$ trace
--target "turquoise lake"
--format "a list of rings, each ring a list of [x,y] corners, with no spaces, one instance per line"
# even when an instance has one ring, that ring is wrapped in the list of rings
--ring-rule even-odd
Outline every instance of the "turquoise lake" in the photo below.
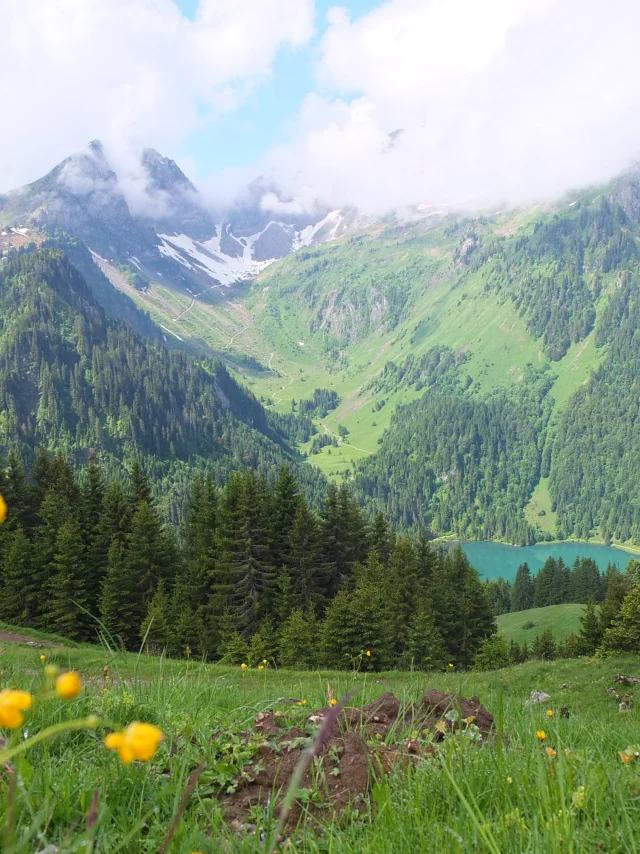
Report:
[[[519,547],[484,541],[460,543],[471,563],[483,579],[494,579],[501,576],[509,581],[513,581],[520,563],[527,562],[533,575],[539,571],[548,557],[562,558],[566,564],[572,565],[577,557],[593,558],[602,571],[610,562],[615,564],[622,570],[633,555],[615,547],[577,542],[556,543],[550,544],[541,543],[533,546]]]

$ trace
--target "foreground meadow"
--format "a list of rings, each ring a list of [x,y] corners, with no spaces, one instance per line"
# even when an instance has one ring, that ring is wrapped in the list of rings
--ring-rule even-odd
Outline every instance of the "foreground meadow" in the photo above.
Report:
[[[374,781],[367,802],[336,817],[328,807],[322,833],[301,829],[268,847],[290,851],[372,854],[449,851],[531,852],[640,851],[640,760],[634,757],[640,743],[640,722],[637,706],[624,713],[608,690],[616,673],[640,675],[638,657],[530,663],[491,673],[421,673],[305,672],[246,669],[111,653],[98,647],[46,646],[33,649],[4,632],[0,645],[0,687],[30,690],[36,698],[22,728],[10,732],[5,750],[48,727],[96,715],[100,722],[93,728],[63,733],[35,744],[5,763],[0,772],[0,820],[4,852],[177,852],[260,852],[275,822],[272,811],[256,809],[240,829],[224,824],[217,794],[235,789],[237,776],[251,761],[265,736],[255,735],[255,718],[269,709],[281,712],[283,724],[307,727],[309,713],[352,691],[349,705],[359,707],[388,691],[407,703],[419,701],[429,687],[479,698],[495,718],[498,735],[483,745],[473,738],[446,736],[436,749],[409,763],[399,763],[388,776],[374,769]],[[165,736],[151,761],[125,763],[103,743],[107,734],[127,727],[133,720],[155,724]],[[52,666],[80,673],[84,688],[76,699],[38,698],[45,686],[44,668]],[[427,748],[436,732],[411,732],[397,726],[384,740],[402,744],[413,738]],[[313,787],[299,791],[300,804],[324,805],[322,774],[316,769]],[[550,693],[550,701],[529,708],[523,705],[533,689]],[[204,761],[205,765],[187,803],[184,797],[190,775]],[[168,848],[165,843],[172,820],[177,827]],[[633,688],[614,686],[618,692],[633,693]]]

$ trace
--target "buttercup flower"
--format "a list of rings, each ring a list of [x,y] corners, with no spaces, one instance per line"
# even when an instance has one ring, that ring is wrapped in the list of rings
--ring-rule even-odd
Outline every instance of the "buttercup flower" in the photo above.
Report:
[[[268,662],[266,658],[264,659],[263,659],[262,663],[265,665],[267,665]]]
[[[371,657],[371,651],[369,648],[366,652],[367,657]]]
[[[82,683],[77,671],[69,671],[58,676],[55,686],[58,696],[66,700],[73,700],[79,695],[82,689]]]
[[[513,778],[510,776],[508,776],[507,779],[508,784],[512,784],[513,782]]]
[[[537,731],[536,732],[536,736],[539,741],[543,741],[546,740],[547,736],[545,731],[539,730]]]
[[[258,671],[263,671],[265,669],[263,664],[258,665]]]
[[[44,670],[46,678],[52,679],[56,678],[59,674],[60,670],[57,664],[50,664],[46,665]]]
[[[15,729],[21,726],[24,720],[23,712],[31,707],[32,703],[32,696],[29,692],[21,690],[3,689],[0,693],[0,727],[11,729]]]
[[[307,700],[305,699],[301,700],[296,704],[299,706],[306,706],[307,704]]]
[[[549,718],[552,718],[554,715],[554,710],[552,709],[548,709],[546,713]]]
[[[452,669],[454,668],[454,664],[453,663],[449,663],[448,666],[451,670]]]
[[[147,761],[153,758],[160,742],[163,738],[163,733],[157,726],[147,723],[133,722],[125,730],[111,733],[104,740],[105,745],[108,749],[117,751],[121,760],[124,764],[129,764],[135,760],[142,761]]]
[[[244,671],[246,671],[248,669],[248,665],[246,663],[242,663],[241,665],[241,669]]]
[[[338,702],[336,698],[331,698],[330,701],[330,706],[333,706],[337,705],[337,701]]]
[[[44,662],[46,660],[46,656],[43,654],[39,655],[40,661]]]
[[[6,519],[8,508],[4,498],[0,493],[0,524],[3,524]]]

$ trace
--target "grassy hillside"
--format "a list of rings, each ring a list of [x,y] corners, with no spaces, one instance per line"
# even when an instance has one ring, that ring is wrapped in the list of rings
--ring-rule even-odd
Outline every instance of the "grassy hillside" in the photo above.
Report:
[[[535,608],[524,611],[504,614],[497,617],[498,629],[509,641],[514,640],[521,644],[527,642],[530,647],[536,635],[540,635],[547,629],[551,629],[556,640],[561,640],[572,632],[577,633],[580,629],[580,618],[584,612],[584,605],[578,604],[561,604],[540,608]],[[528,623],[534,623],[530,628],[524,628]]]
[[[266,736],[258,734],[248,742],[239,734],[255,728],[256,715],[271,708],[283,714],[282,722],[306,727],[309,711],[327,704],[327,690],[337,697],[354,690],[350,705],[359,706],[389,690],[405,702],[417,701],[429,687],[480,697],[505,736],[479,747],[472,739],[447,737],[432,749],[428,747],[435,732],[413,733],[400,727],[384,737],[389,747],[412,738],[425,750],[410,770],[401,762],[390,775],[378,773],[371,795],[336,822],[327,804],[321,765],[317,765],[312,785],[300,792],[302,812],[320,805],[319,835],[299,829],[287,844],[287,851],[374,854],[453,851],[532,852],[632,851],[640,849],[637,760],[624,765],[617,753],[638,742],[639,708],[622,715],[606,690],[616,672],[640,673],[637,657],[597,661],[587,667],[584,661],[534,662],[495,673],[391,673],[375,678],[362,673],[319,673],[231,668],[109,653],[96,647],[47,646],[31,649],[2,629],[2,687],[13,685],[39,693],[43,685],[43,663],[79,669],[85,687],[77,700],[39,699],[29,714],[28,735],[92,714],[100,716],[97,729],[63,734],[29,748],[5,767],[0,788],[0,820],[4,834],[3,851],[25,853],[57,845],[68,851],[86,850],[146,854],[159,851],[187,785],[188,774],[205,759],[207,764],[190,797],[170,849],[174,853],[262,852],[261,831],[273,829],[273,819],[256,807],[232,827],[224,823],[216,793],[233,787],[236,774],[249,764]],[[105,733],[128,725],[133,720],[151,721],[162,729],[165,738],[152,762],[125,765],[101,743]],[[570,718],[548,717],[546,707],[523,707],[533,688],[550,693],[549,708],[568,707]],[[7,785],[15,768],[21,785]],[[352,777],[338,770],[348,790]],[[536,739],[537,729],[547,733],[543,744]],[[282,701],[292,697],[306,705]]]

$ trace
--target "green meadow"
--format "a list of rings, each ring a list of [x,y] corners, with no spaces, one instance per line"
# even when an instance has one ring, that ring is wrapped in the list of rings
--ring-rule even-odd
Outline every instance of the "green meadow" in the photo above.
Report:
[[[22,745],[23,752],[5,762],[0,773],[0,821],[4,852],[149,852],[261,852],[275,825],[274,810],[256,808],[241,827],[226,824],[218,798],[254,759],[264,736],[257,735],[255,721],[261,712],[278,711],[284,726],[309,727],[308,716],[313,710],[353,691],[348,705],[358,707],[389,691],[406,703],[418,702],[429,687],[479,699],[495,717],[495,735],[483,744],[469,738],[448,735],[431,750],[435,731],[412,732],[400,726],[388,735],[388,747],[416,738],[425,749],[422,756],[385,774],[372,764],[370,793],[359,810],[348,809],[337,815],[328,807],[320,823],[296,829],[271,843],[273,851],[390,854],[422,852],[634,852],[640,849],[640,761],[624,751],[640,744],[640,718],[637,706],[623,714],[607,691],[616,672],[640,675],[638,657],[528,663],[496,672],[393,673],[283,671],[268,666],[261,671],[111,652],[98,646],[72,646],[39,637],[47,646],[30,648],[23,633],[1,629],[1,684],[31,691],[37,697],[22,730],[15,730],[8,745]],[[125,727],[133,721],[153,722],[165,736],[153,760],[126,765],[102,743],[106,733]],[[44,667],[51,664],[79,671],[85,688],[76,700],[39,699],[45,684]],[[50,725],[63,726],[95,714],[94,728],[62,733],[39,743],[26,742]],[[323,771],[315,768],[312,788],[298,792],[302,817],[307,804],[323,805]],[[547,703],[530,707],[523,705],[534,688],[552,695]],[[204,771],[186,798],[190,774],[204,762]],[[162,849],[173,821],[175,832],[168,849]]]

